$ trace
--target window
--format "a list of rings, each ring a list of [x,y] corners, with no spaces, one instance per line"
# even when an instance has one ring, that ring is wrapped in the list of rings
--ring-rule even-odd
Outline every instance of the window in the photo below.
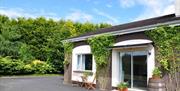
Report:
[[[77,55],[77,69],[80,70],[92,70],[92,54],[79,54],[81,55]]]

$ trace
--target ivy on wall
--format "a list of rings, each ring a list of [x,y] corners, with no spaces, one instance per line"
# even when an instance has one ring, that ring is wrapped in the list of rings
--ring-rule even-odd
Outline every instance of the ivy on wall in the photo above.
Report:
[[[178,89],[179,85],[178,77],[177,76],[180,71],[180,26],[161,26],[155,29],[150,31],[146,31],[145,33],[152,39],[155,45],[156,51],[156,59],[159,64],[159,65],[164,73],[169,75],[170,80],[172,80],[174,79],[176,83],[176,89]],[[171,91],[173,90],[169,90],[174,86],[169,86],[169,88],[167,91]],[[172,83],[174,83],[173,81]],[[171,84],[171,81],[170,82]]]
[[[69,63],[68,59],[69,61],[69,57],[72,53],[73,45],[73,43],[65,41],[63,43],[64,48],[64,52],[65,56],[63,64],[66,65],[70,64]],[[71,60],[71,59],[70,58],[70,60]]]
[[[110,66],[109,66],[110,64],[109,59],[111,52],[108,48],[109,47],[113,45],[114,43],[114,37],[112,35],[108,34],[103,34],[105,35],[101,34],[103,35],[99,35],[88,39],[88,42],[91,47],[91,50],[96,62],[96,69],[97,83],[100,89],[108,89],[111,77],[110,79],[109,74],[109,70]]]
[[[163,27],[159,27],[152,31],[147,31],[146,33],[153,41],[157,50],[158,55],[156,55],[157,58],[156,59],[160,62],[160,66],[161,66],[167,71],[171,71],[173,66],[174,67],[177,68],[176,65],[171,65],[171,62],[176,62],[180,60],[178,56],[179,54],[180,53],[175,53],[179,50],[180,52],[180,27],[175,27],[165,26],[161,26]]]
[[[156,50],[156,60],[161,64],[159,65],[166,74],[169,74],[170,79],[174,79],[176,83],[176,89],[180,89],[177,87],[180,87],[179,85],[179,81],[177,75],[178,72],[180,72],[180,26],[162,26],[153,30],[144,32],[153,40]],[[95,36],[88,39],[87,41],[91,48],[92,53],[96,61],[96,63],[97,71],[100,71],[95,73],[100,76],[98,77],[102,76],[102,79],[100,83],[104,83],[106,82],[102,81],[103,79],[107,78],[107,69],[108,59],[110,55],[110,52],[107,47],[112,46],[113,46],[114,42],[114,38],[112,35],[108,34],[104,34],[96,36]],[[69,42],[64,42],[63,45],[64,45],[65,55],[65,59],[64,64],[67,65],[69,64],[68,58],[69,57],[67,56],[72,54],[73,44]],[[169,88],[172,87],[174,86],[169,86]],[[167,91],[172,91],[170,90],[169,90]]]
[[[92,53],[94,55],[96,62],[97,68],[100,67],[100,68],[106,66],[108,57],[109,57],[109,53],[110,54],[108,49],[106,48],[113,45],[114,41],[114,37],[112,35],[108,34],[103,34],[105,35],[99,35],[88,39],[88,43],[89,43],[91,47]]]

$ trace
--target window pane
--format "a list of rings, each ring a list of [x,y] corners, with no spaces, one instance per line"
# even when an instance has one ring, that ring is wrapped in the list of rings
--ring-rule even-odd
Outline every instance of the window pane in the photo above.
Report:
[[[85,70],[85,62],[86,58],[85,60],[85,55],[82,55],[82,70]]]
[[[81,62],[81,55],[77,55],[77,69],[80,70],[81,66],[80,68]]]
[[[124,82],[128,82],[130,88],[131,86],[131,54],[127,52],[128,53],[124,53],[120,54],[122,55],[121,59],[122,61],[122,74],[121,74]]]
[[[133,75],[134,79],[133,77],[133,83],[134,87],[147,87],[147,65],[146,61],[147,57],[146,55],[137,55],[133,56]]]
[[[92,54],[86,54],[85,57],[85,70],[92,70]]]

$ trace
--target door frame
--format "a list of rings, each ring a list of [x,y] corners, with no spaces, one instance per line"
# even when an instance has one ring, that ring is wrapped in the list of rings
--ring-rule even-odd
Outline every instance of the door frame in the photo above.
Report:
[[[120,63],[122,63],[122,59],[121,58],[122,58],[121,56],[122,56],[121,53],[127,53],[131,55],[131,59],[130,60],[131,60],[130,62],[131,62],[131,66],[130,67],[131,67],[131,74],[130,75],[131,75],[131,85],[130,88],[134,88],[134,83],[133,83],[133,80],[134,80],[134,69],[133,68],[134,68],[134,60],[133,60],[133,57],[135,55],[135,53],[137,53],[136,55],[138,55],[139,52],[139,55],[146,55],[146,63],[149,63],[147,62],[148,61],[148,51],[145,50],[133,50],[133,51],[120,51],[118,53],[119,54],[119,65],[120,65]],[[147,68],[147,71],[146,72],[147,72],[147,76],[146,78],[148,83],[148,64],[146,64],[147,65],[146,68]],[[121,72],[119,72],[119,76],[121,76],[122,74]],[[119,66],[119,69],[120,69],[120,66]],[[121,79],[120,82],[121,82]],[[122,66],[122,64],[121,65]],[[120,62],[121,61],[121,62]]]
[[[147,68],[148,72],[148,78],[147,80],[152,77],[153,70],[155,67],[155,49],[153,45],[154,44],[146,44],[148,45],[140,46],[135,46],[125,47],[121,47],[113,48],[112,51],[112,73],[111,71],[112,77],[112,86],[114,87],[118,87],[116,86],[120,83],[120,79],[119,72],[120,72],[119,65],[120,67],[119,62],[119,52],[123,52],[130,51],[128,52],[133,51],[147,51],[148,53],[147,62],[148,70]]]

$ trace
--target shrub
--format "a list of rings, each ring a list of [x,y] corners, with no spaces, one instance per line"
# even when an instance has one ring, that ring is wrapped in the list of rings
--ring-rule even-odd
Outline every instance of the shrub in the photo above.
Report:
[[[23,73],[26,74],[33,74],[34,68],[32,68],[31,64],[28,64],[24,66]]]
[[[34,73],[39,74],[52,73],[54,69],[53,68],[51,65],[46,62],[38,60],[36,60],[32,61],[32,62],[29,67],[30,68],[31,66],[34,70],[33,69]]]
[[[13,75],[28,74],[40,74],[51,73],[55,70],[54,69],[51,65],[51,64],[48,63],[43,61],[37,60],[31,61],[33,62],[29,64],[25,64],[23,61],[19,60],[12,59],[9,57],[0,57],[0,74],[3,75]]]
[[[22,71],[24,67],[24,63],[22,61],[18,60],[11,59],[10,57],[0,57],[0,74],[4,75],[8,75],[21,74]]]

